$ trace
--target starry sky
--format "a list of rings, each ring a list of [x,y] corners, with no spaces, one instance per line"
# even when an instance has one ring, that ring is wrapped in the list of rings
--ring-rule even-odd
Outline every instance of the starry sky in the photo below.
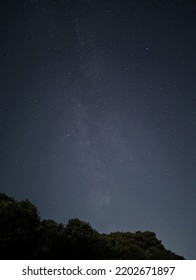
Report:
[[[27,198],[37,206],[42,218],[50,218],[66,224],[69,218],[75,217],[88,222],[100,232],[149,230],[154,232],[167,248],[189,259],[196,259],[196,188],[195,184],[196,180],[196,93],[196,5],[195,1],[115,0],[7,0],[0,3],[0,162],[0,191],[5,193],[19,200]]]

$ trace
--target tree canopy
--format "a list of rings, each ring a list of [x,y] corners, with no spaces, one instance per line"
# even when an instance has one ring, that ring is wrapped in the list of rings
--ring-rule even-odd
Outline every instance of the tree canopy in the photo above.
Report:
[[[156,239],[156,233],[147,231],[143,232],[138,231],[134,233],[130,232],[113,232],[109,234],[103,234],[99,233],[88,223],[75,218],[70,219],[66,225],[50,220],[41,219],[37,209],[29,200],[18,201],[10,197],[3,193],[0,193],[0,258],[3,259],[98,259],[128,259],[133,260],[156,259],[175,260],[184,258],[166,249],[160,240]]]

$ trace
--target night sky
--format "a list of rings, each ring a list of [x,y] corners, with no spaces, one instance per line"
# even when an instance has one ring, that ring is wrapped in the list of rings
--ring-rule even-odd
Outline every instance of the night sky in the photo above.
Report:
[[[136,0],[77,0],[5,0],[0,2],[0,191],[19,200],[27,198],[38,207],[42,218],[50,218],[66,224],[69,218],[75,217],[88,222],[99,232],[150,230],[154,232],[167,248],[188,259],[196,259],[196,124],[196,1]]]

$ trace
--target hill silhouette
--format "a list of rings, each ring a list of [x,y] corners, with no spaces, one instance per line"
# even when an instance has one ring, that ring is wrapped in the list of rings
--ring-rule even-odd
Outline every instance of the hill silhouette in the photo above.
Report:
[[[89,223],[76,219],[70,219],[66,225],[50,220],[41,219],[39,215],[38,210],[29,200],[18,201],[10,197],[3,193],[0,193],[0,259],[68,259],[72,260],[77,259],[91,259],[95,260],[118,259],[143,260],[147,259],[152,260],[179,260],[184,258],[166,249],[160,240],[157,239],[155,233],[148,231],[142,232],[138,231],[134,233],[128,232],[113,232],[109,234],[101,234],[91,227]]]

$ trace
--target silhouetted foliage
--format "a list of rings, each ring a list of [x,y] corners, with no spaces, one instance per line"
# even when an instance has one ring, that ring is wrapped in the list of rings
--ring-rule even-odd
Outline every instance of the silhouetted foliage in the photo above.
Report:
[[[0,258],[3,259],[98,259],[127,259],[138,260],[143,259],[185,259],[168,250],[165,249],[161,241],[156,238],[156,234],[148,231],[144,232],[138,231],[134,233],[128,232],[115,232],[108,234],[100,234],[87,223],[78,219],[70,219],[66,225],[50,220],[41,220],[36,207],[29,200],[23,200],[19,202],[3,193],[0,193]]]
[[[0,197],[0,254],[1,258],[15,258],[13,259],[22,258],[29,258],[33,257],[35,245],[36,237],[40,224],[40,218],[37,209],[31,202],[27,200],[23,200],[19,202],[3,194],[1,194]]]

